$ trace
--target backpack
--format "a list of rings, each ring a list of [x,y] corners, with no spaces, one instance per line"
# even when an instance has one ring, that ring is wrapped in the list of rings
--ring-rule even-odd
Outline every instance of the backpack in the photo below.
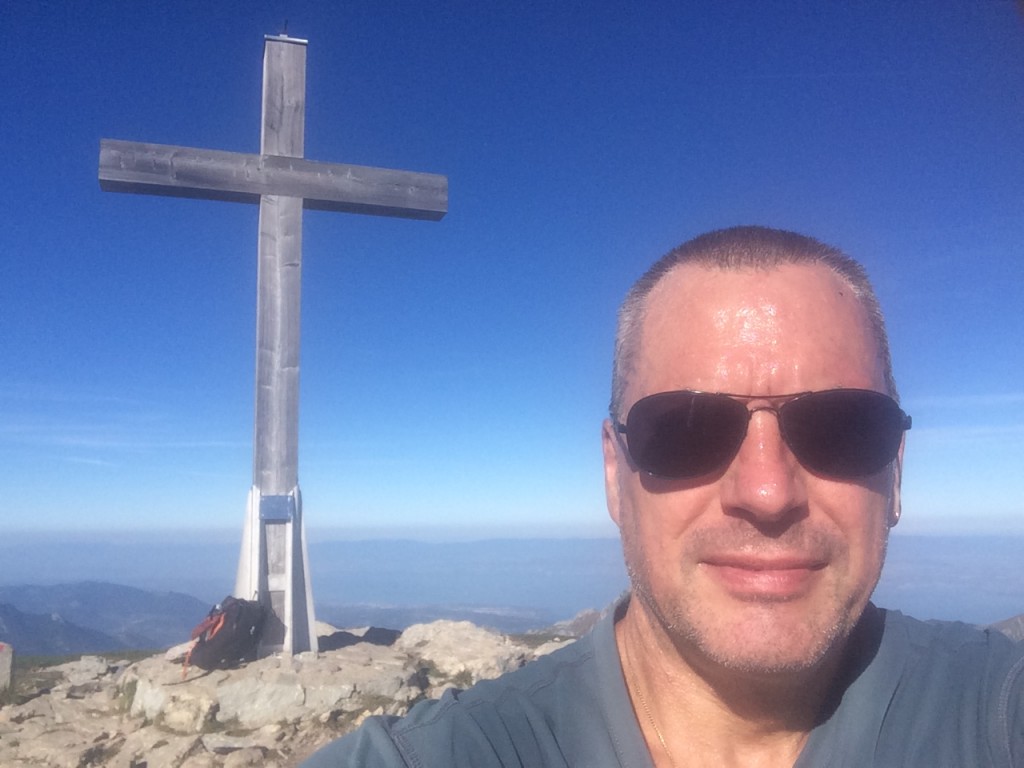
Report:
[[[186,669],[190,663],[207,670],[232,668],[244,662],[254,660],[257,655],[257,648],[264,617],[264,607],[257,602],[228,596],[220,603],[212,608],[206,618],[193,629],[191,637],[196,641],[185,660]]]

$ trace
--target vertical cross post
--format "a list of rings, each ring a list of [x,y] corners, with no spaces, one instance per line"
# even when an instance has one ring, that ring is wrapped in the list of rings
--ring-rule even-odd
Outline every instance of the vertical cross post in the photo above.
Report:
[[[236,597],[257,597],[268,611],[261,638],[261,653],[317,651],[317,643],[298,475],[298,425],[302,222],[303,198],[264,193],[260,196],[257,316],[257,343],[253,485],[250,491],[235,591]],[[306,43],[300,39],[268,37],[265,43],[262,104],[261,155],[302,158],[304,150],[305,77]]]

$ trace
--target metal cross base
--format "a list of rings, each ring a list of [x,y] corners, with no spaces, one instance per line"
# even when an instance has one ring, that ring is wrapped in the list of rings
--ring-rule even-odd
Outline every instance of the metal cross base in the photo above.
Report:
[[[289,495],[264,496],[254,485],[249,491],[247,511],[234,593],[236,597],[258,600],[266,610],[259,648],[260,657],[280,652],[293,653],[318,650],[312,592],[310,585],[307,550],[301,511],[301,495],[297,486]]]

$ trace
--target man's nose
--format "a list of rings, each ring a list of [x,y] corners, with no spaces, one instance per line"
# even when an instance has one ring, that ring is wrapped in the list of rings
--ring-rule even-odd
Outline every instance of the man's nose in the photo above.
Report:
[[[798,462],[782,438],[777,415],[771,409],[756,410],[751,414],[746,436],[722,480],[721,502],[725,513],[749,518],[752,522],[768,525],[788,522],[792,519],[806,514],[806,496],[803,472]]]

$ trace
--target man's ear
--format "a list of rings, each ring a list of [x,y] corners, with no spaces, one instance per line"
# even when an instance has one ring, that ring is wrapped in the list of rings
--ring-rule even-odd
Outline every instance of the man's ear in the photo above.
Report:
[[[902,468],[906,434],[904,433],[897,456],[894,462],[892,472],[892,487],[887,521],[889,528],[893,528],[898,524],[901,514],[901,490]]]
[[[609,514],[616,526],[620,526],[620,496],[619,477],[620,443],[615,434],[615,429],[610,420],[605,419],[602,426],[602,442],[606,497],[606,501]]]

